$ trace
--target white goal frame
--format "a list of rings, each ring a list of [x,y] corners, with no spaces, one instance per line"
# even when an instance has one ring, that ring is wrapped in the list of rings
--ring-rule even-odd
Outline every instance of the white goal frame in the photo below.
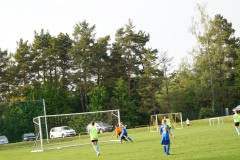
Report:
[[[176,112],[178,113],[173,113],[159,114],[151,115],[150,120],[150,132],[155,132],[159,131],[161,123],[162,123],[162,120],[164,116],[168,115],[170,119],[172,122],[172,128],[178,129],[182,129],[183,128],[182,117],[182,113],[180,112]],[[179,117],[177,120],[177,115],[179,115]]]
[[[214,125],[215,120],[216,120],[218,124],[223,124],[223,121],[221,117],[218,117],[214,118],[209,118],[209,125]]]
[[[114,118],[115,116],[118,123],[119,125],[120,123],[120,113],[119,109],[115,109],[117,110],[110,110],[91,112],[75,113],[67,114],[49,115],[40,116],[33,118],[33,122],[35,126],[36,140],[34,144],[33,148],[31,152],[41,152],[45,150],[49,150],[56,149],[64,148],[76,146],[88,145],[92,143],[89,142],[82,144],[81,143],[67,146],[61,146],[49,148],[45,148],[44,146],[44,142],[45,140],[48,144],[49,142],[48,129],[48,125],[47,118],[50,117],[59,117],[68,116],[83,115],[101,113],[105,113],[109,112]],[[99,142],[104,142],[119,141],[117,140],[113,140],[113,136],[115,135],[115,127],[114,130],[111,136],[107,140],[103,141],[99,140]],[[46,130],[44,131],[43,132],[41,121],[42,123],[44,120]],[[46,134],[46,138],[44,141],[43,138],[43,133]],[[80,138],[80,133],[79,135],[79,140]],[[42,118],[42,121],[41,120]]]

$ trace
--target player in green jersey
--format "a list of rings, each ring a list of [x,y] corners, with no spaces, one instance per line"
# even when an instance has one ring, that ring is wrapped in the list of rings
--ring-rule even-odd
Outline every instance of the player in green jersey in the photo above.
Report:
[[[91,121],[91,125],[89,125],[88,130],[89,136],[90,134],[90,139],[92,143],[94,149],[97,153],[97,156],[101,155],[100,154],[99,148],[98,145],[98,136],[97,127],[95,126],[95,122],[93,121]]]
[[[235,125],[236,130],[239,136],[240,136],[240,132],[238,127],[239,127],[240,120],[240,116],[237,111],[236,109],[234,112],[234,113],[233,117]]]

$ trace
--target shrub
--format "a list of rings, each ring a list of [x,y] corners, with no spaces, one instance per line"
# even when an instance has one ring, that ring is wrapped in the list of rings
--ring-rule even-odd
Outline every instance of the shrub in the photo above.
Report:
[[[212,110],[209,108],[201,108],[200,110],[199,117],[200,119],[204,118],[208,118],[213,116]]]

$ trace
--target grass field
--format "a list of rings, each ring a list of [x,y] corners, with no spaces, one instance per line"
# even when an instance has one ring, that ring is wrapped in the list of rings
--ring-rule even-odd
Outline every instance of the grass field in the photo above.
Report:
[[[149,132],[147,128],[128,129],[129,136],[135,141],[133,143],[124,141],[121,145],[117,142],[101,143],[99,145],[101,154],[98,158],[91,145],[80,146],[68,148],[64,148],[60,150],[48,150],[41,152],[32,153],[33,142],[23,142],[4,145],[0,145],[0,159],[3,160],[55,160],[75,160],[79,159],[86,160],[98,159],[109,160],[117,160],[121,159],[132,160],[147,160],[167,158],[170,160],[218,160],[234,160],[239,159],[239,152],[240,136],[237,135],[231,115],[228,117],[223,117],[223,124],[217,124],[210,126],[208,120],[209,119],[194,121],[191,122],[191,127],[187,129],[185,123],[183,129],[172,129],[172,131],[176,137],[175,139],[171,138],[171,148],[169,157],[163,153],[163,148],[160,144],[160,137],[159,132]],[[112,133],[104,133],[105,135],[109,134],[110,137]]]

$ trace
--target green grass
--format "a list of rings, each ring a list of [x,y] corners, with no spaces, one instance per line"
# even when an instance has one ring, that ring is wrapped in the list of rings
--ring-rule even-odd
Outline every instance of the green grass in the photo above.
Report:
[[[176,137],[175,139],[171,138],[171,145],[170,156],[165,155],[163,152],[163,148],[160,144],[160,136],[158,132],[148,132],[146,128],[128,129],[129,135],[134,141],[133,143],[129,142],[124,142],[120,145],[118,142],[102,143],[99,144],[101,154],[98,158],[91,145],[80,146],[69,148],[64,148],[60,150],[48,150],[41,152],[31,153],[33,142],[23,142],[4,145],[0,145],[0,155],[1,159],[14,160],[16,159],[21,160],[50,160],[69,159],[67,160],[83,159],[90,160],[96,158],[106,160],[117,160],[121,159],[132,160],[148,160],[165,158],[177,160],[206,160],[210,159],[225,160],[234,160],[239,159],[239,152],[240,136],[237,136],[233,121],[231,116],[223,118],[223,124],[219,125],[217,124],[210,126],[208,120],[191,121],[191,128],[186,128],[184,123],[184,129],[173,129],[172,131]],[[77,141],[84,141],[90,138],[88,137],[82,137]],[[101,138],[104,134],[108,136],[113,133],[105,133],[99,137]]]

